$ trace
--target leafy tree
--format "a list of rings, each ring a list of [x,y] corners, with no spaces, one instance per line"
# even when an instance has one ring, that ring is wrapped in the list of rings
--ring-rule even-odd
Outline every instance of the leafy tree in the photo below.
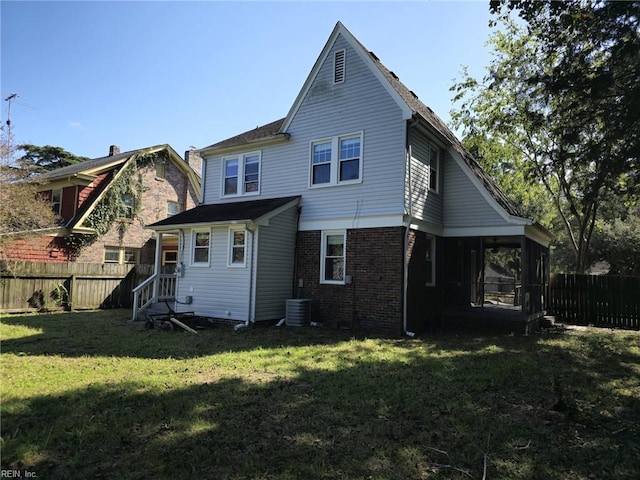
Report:
[[[624,210],[613,214],[605,221],[600,221],[596,226],[592,246],[592,259],[596,261],[603,260],[609,264],[609,274],[619,275],[640,276],[640,205],[634,205],[628,208],[617,206]]]
[[[58,168],[88,160],[88,157],[77,156],[67,151],[62,148],[48,145],[44,146],[38,146],[30,144],[17,145],[17,150],[21,150],[25,153],[17,160],[17,164],[26,171],[35,174],[53,170]]]
[[[16,248],[20,248],[21,241],[27,241],[34,237],[34,231],[41,231],[57,227],[59,219],[52,210],[50,201],[38,194],[38,184],[30,177],[31,171],[16,167],[13,160],[16,149],[9,135],[3,135],[0,144],[0,151],[2,155],[2,162],[0,162],[0,258],[3,262],[3,268],[8,268],[6,261],[12,261]]]
[[[487,137],[487,143],[508,146],[513,150],[516,168],[525,174],[532,189],[542,185],[556,212],[556,217],[563,228],[573,256],[574,269],[582,273],[590,264],[590,243],[600,215],[599,208],[609,198],[631,199],[638,194],[640,135],[640,85],[638,81],[640,70],[640,2],[613,4],[573,0],[565,2],[492,2],[492,8],[502,28],[491,35],[489,44],[494,47],[494,57],[482,82],[467,76],[451,88],[457,93],[455,100],[465,100],[453,120],[465,129],[465,136],[473,138]],[[521,16],[517,23],[509,14],[513,9]],[[500,159],[497,166],[505,171],[507,160]]]

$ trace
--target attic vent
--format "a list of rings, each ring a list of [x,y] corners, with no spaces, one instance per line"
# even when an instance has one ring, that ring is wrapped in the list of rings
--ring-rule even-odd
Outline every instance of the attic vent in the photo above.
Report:
[[[399,77],[392,71],[389,72],[392,77],[397,80],[399,80]]]
[[[379,58],[376,56],[374,52],[370,51],[369,50],[369,54],[375,61],[379,62]]]
[[[411,90],[410,89],[410,93],[414,98],[418,99],[418,95],[414,92]]]
[[[345,50],[343,49],[335,52],[334,57],[334,83],[340,83],[344,81],[345,71]]]

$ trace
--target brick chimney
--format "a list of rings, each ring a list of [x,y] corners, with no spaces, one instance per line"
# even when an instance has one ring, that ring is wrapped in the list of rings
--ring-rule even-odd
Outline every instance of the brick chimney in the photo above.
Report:
[[[116,145],[111,145],[109,148],[109,156],[114,156],[119,154],[120,152],[120,147]]]
[[[184,157],[185,162],[190,165],[193,170],[199,175],[201,175],[202,165],[202,159],[195,149],[185,151]]]

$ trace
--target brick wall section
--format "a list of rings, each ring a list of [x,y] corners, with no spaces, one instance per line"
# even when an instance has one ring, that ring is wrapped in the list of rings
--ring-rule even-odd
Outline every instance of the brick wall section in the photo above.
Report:
[[[104,246],[140,248],[140,263],[153,263],[155,254],[155,241],[152,237],[152,231],[144,227],[167,217],[167,201],[175,201],[180,203],[183,210],[195,206],[197,202],[197,198],[188,180],[174,164],[167,162],[165,170],[165,179],[158,179],[155,175],[156,171],[153,163],[139,169],[144,186],[141,198],[135,200],[142,202],[139,214],[132,221],[125,223],[126,227],[123,235],[120,231],[120,222],[116,222],[106,234],[98,239],[95,243],[85,248],[78,257],[76,261],[91,263],[102,263],[104,259]]]
[[[41,236],[28,239],[23,239],[3,245],[0,251],[0,260],[15,260],[19,259],[23,261],[34,262],[63,262],[68,261],[67,252],[65,245],[64,238],[58,237]]]
[[[346,261],[346,274],[353,276],[353,283],[349,285],[332,285],[320,284],[320,263],[321,231],[298,232],[297,278],[303,280],[302,296],[312,299],[312,321],[322,322],[331,327],[346,325],[369,332],[397,335],[402,334],[403,262],[404,228],[400,227],[386,228],[356,229],[347,230]]]

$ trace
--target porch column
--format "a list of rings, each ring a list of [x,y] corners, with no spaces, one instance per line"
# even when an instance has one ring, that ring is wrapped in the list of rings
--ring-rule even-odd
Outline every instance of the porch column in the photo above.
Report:
[[[161,232],[157,232],[156,244],[154,266],[154,275],[159,275],[161,267],[162,251],[163,235]],[[159,285],[159,280],[160,279],[156,278],[153,285],[153,297],[155,303],[158,299]]]

